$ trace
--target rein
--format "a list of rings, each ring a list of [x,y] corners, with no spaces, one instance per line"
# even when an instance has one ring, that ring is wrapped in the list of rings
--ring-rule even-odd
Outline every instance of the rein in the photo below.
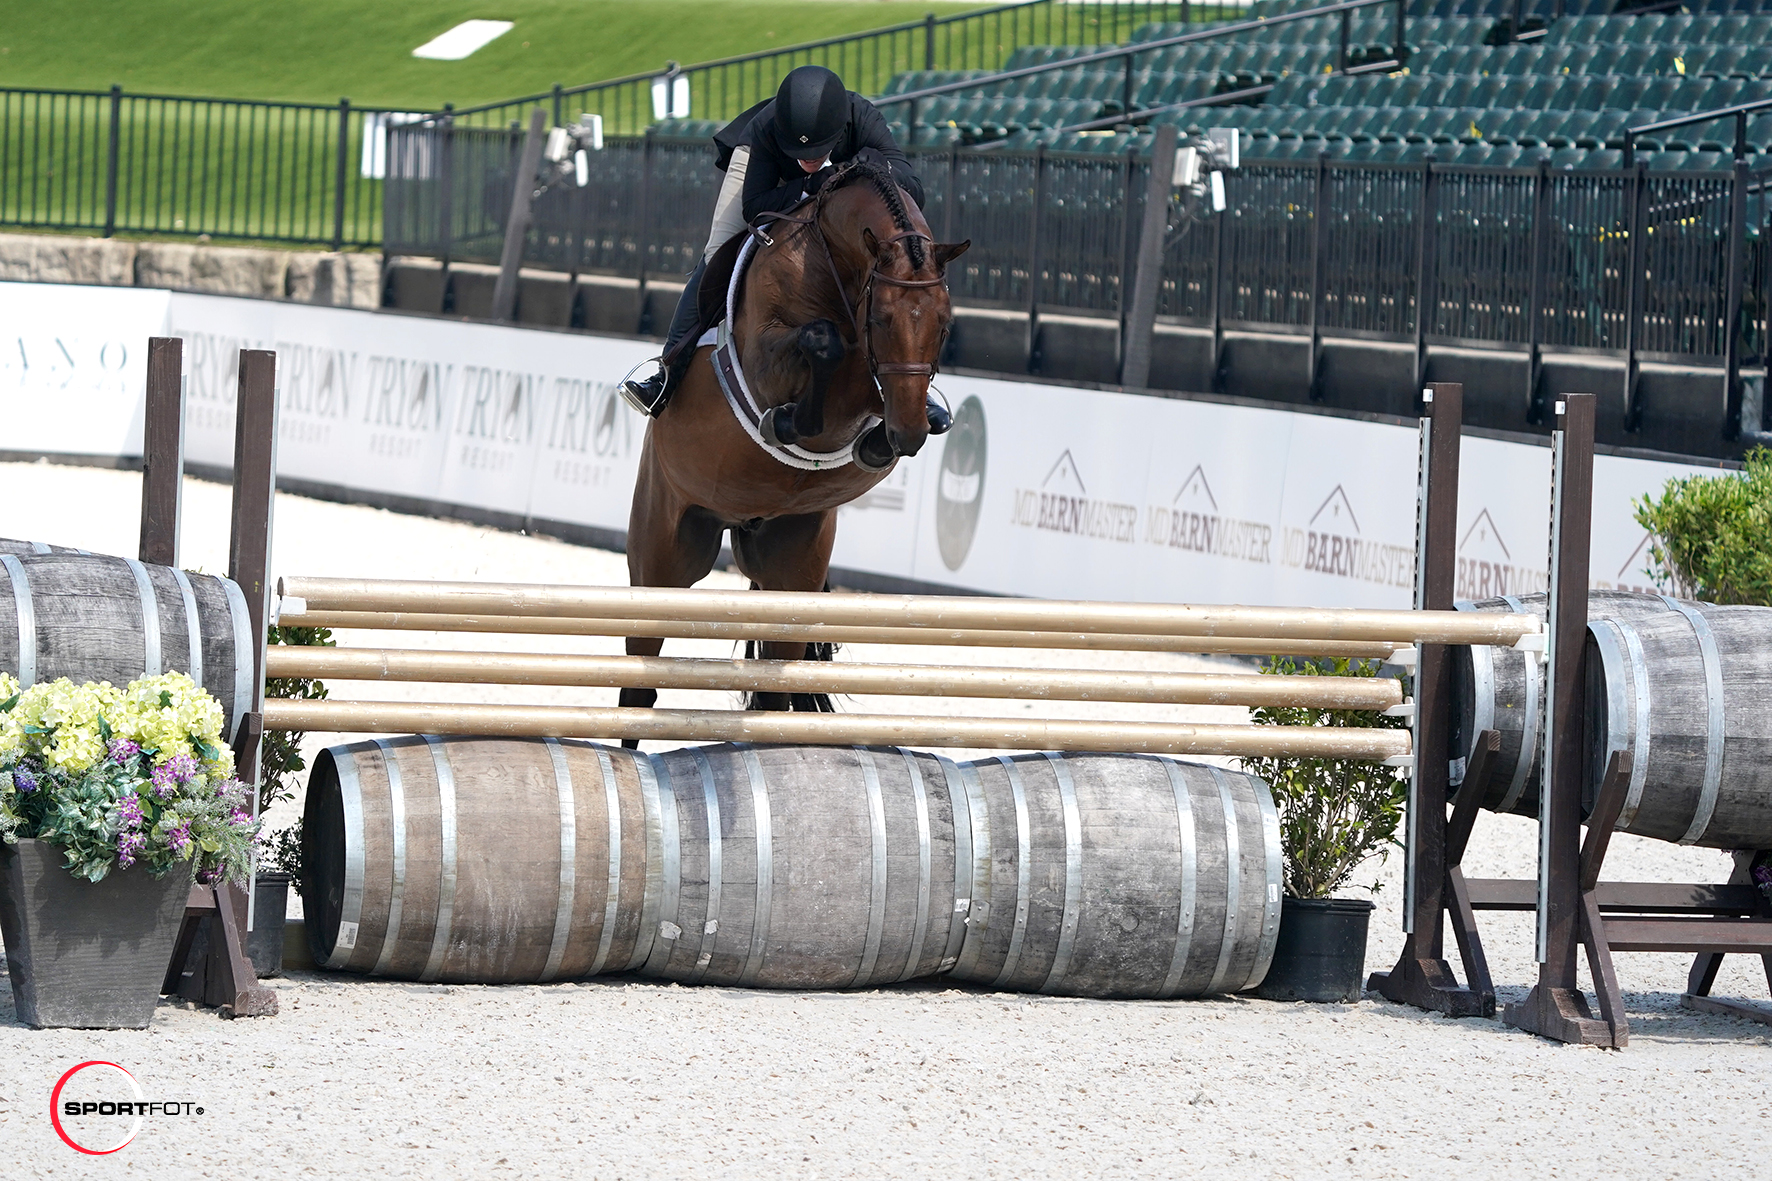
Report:
[[[816,230],[827,269],[848,312],[856,343],[865,347],[870,371],[879,392],[879,375],[907,375],[933,378],[938,369],[937,363],[879,360],[875,352],[872,336],[872,307],[875,281],[904,288],[928,288],[942,284],[944,280],[940,275],[927,279],[905,279],[885,274],[877,260],[869,272],[860,296],[854,304],[850,304],[846,288],[837,269],[829,240],[819,219],[822,201],[809,216],[799,217],[776,213],[764,213],[758,216],[759,224],[749,229],[766,247],[775,244],[763,231],[762,222],[784,222]],[[934,238],[929,234],[914,230],[904,230],[885,240],[882,245],[888,246],[910,239],[921,239],[933,246]]]

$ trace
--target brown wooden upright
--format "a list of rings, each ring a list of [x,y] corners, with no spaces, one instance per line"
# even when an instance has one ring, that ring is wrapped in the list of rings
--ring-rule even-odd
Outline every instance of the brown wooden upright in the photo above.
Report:
[[[238,778],[253,786],[255,815],[261,739],[272,502],[275,489],[276,418],[275,352],[259,350],[240,351],[229,573],[245,594],[253,634],[254,698],[236,707],[237,723],[231,738]],[[228,881],[194,888],[162,991],[220,1007],[223,1016],[269,1016],[278,1013],[277,993],[259,983],[246,952],[252,883],[249,879],[244,889]]]
[[[1506,1006],[1503,1019],[1512,1025],[1560,1041],[1605,1046],[1618,1045],[1612,1025],[1593,1017],[1576,979],[1582,932],[1581,831],[1585,758],[1584,735],[1586,638],[1592,510],[1595,397],[1591,394],[1566,394],[1559,403],[1557,431],[1553,437],[1553,491],[1547,685],[1550,697],[1547,709],[1546,763],[1540,804],[1539,935],[1540,980],[1523,1002]]]
[[[183,423],[182,338],[157,337],[149,339],[143,445],[143,485],[138,560],[171,568],[178,565],[183,469]]]
[[[1447,803],[1450,793],[1452,666],[1446,645],[1422,644],[1414,689],[1417,714],[1415,780],[1411,794],[1407,839],[1409,857],[1405,946],[1394,970],[1371,976],[1367,986],[1392,1000],[1456,1016],[1491,1016],[1496,1002],[1485,978],[1477,989],[1460,986],[1444,956],[1447,860]],[[1459,468],[1462,419],[1462,384],[1432,382],[1424,392],[1425,431],[1418,527],[1418,610],[1450,610],[1454,608]]]

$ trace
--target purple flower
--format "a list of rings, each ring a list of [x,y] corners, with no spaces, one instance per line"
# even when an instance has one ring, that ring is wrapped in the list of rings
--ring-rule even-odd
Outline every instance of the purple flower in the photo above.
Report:
[[[139,754],[141,749],[139,744],[127,739],[116,739],[111,741],[108,747],[109,757],[114,761],[121,764]]]
[[[243,808],[236,807],[230,814],[229,819],[230,824],[237,827],[245,827],[252,825],[252,819],[248,811]]]
[[[167,840],[174,852],[182,856],[191,842],[192,838],[188,823],[181,823],[167,833]]]
[[[171,774],[180,785],[185,784],[198,773],[199,766],[196,760],[190,755],[181,754],[173,757],[164,766],[170,769]]]
[[[134,862],[137,856],[146,846],[146,837],[138,831],[127,831],[118,836],[118,863],[123,868],[129,868]]]
[[[23,793],[29,793],[36,790],[37,782],[34,776],[21,766],[13,771],[13,779],[16,789]]]
[[[212,867],[198,870],[195,876],[197,882],[201,885],[212,885],[222,876],[220,867]]]
[[[118,803],[117,818],[120,828],[135,830],[143,823],[145,816],[138,798],[133,794],[127,794]]]
[[[162,764],[154,769],[151,775],[152,789],[155,796],[162,800],[168,800],[175,794],[178,784],[175,773],[169,764]]]

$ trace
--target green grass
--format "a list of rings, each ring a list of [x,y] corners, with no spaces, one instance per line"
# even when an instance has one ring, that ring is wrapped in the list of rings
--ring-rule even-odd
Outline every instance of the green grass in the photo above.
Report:
[[[344,96],[359,104],[435,110],[447,101],[462,106],[660,68],[670,58],[686,64],[919,19],[930,11],[947,16],[983,6],[946,0],[450,0],[424,5],[405,0],[308,0],[247,4],[234,0],[89,0],[69,5],[11,3],[0,27],[0,87],[102,89],[120,83],[126,91],[335,103]],[[413,59],[410,50],[461,21],[474,18],[512,19],[516,27],[462,62]]]

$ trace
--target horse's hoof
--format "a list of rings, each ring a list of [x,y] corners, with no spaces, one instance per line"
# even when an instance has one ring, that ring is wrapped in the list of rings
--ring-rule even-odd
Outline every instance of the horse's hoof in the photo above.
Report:
[[[891,467],[897,458],[891,446],[885,424],[880,423],[857,440],[853,453],[853,459],[857,467],[864,471],[879,472]]]
[[[947,433],[953,422],[952,416],[945,406],[931,399],[927,402],[926,407],[928,426],[928,433],[933,436]]]
[[[762,417],[759,426],[759,431],[765,442],[777,447],[784,447],[798,442],[800,435],[794,425],[794,405],[790,404],[768,410]]]

